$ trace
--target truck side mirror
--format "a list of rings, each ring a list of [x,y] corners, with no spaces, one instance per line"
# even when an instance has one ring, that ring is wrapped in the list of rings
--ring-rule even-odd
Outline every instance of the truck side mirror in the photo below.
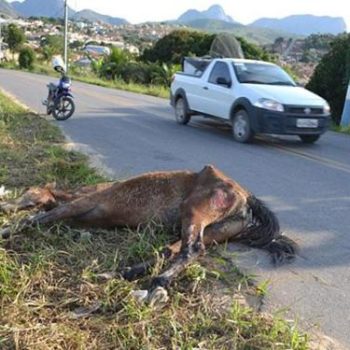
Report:
[[[228,88],[231,87],[232,83],[232,82],[228,80],[224,77],[219,77],[216,79],[216,83],[219,85],[224,85],[228,87]]]

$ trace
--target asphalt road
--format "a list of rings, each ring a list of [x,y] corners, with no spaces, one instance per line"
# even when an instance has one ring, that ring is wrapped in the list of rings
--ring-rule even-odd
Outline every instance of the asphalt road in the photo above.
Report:
[[[350,238],[350,136],[327,132],[315,145],[303,145],[298,138],[290,137],[280,138],[274,137],[262,138],[249,145],[238,144],[232,140],[229,128],[204,118],[196,118],[186,127],[175,123],[172,111],[167,100],[74,82],[73,87],[77,107],[76,114],[65,122],[51,121],[58,124],[73,143],[93,156],[118,179],[152,170],[184,169],[199,170],[206,164],[211,163],[242,184],[268,203],[277,214],[284,232],[299,242],[302,254],[293,264],[276,269],[271,266],[264,255],[254,250],[242,251],[237,259],[261,280],[270,280],[269,289],[264,309],[271,311],[285,308],[304,325],[319,329],[329,336],[343,343],[345,348],[350,349]],[[34,110],[45,113],[40,101],[46,97],[46,85],[52,78],[13,71],[0,70],[0,86]]]

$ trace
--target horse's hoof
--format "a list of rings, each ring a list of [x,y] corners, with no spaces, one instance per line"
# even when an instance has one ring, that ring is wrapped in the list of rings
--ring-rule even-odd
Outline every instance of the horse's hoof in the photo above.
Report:
[[[165,288],[158,286],[151,292],[150,293],[148,298],[148,302],[151,307],[161,307],[165,305],[169,299],[168,293]]]
[[[112,272],[107,272],[99,274],[96,275],[96,277],[102,280],[108,281],[109,280],[113,279],[117,276],[115,272],[111,271]]]
[[[73,319],[77,319],[89,317],[89,316],[97,311],[101,308],[101,302],[97,301],[95,303],[90,306],[86,307],[80,307],[76,309],[70,313],[70,318]]]
[[[6,227],[8,228],[0,229],[0,240],[1,238],[4,239],[8,239],[10,237],[11,233],[11,229],[10,227]]]
[[[135,290],[137,291],[132,291],[131,294],[138,302],[142,302],[141,303],[146,301],[148,296],[148,291],[146,290]]]
[[[11,212],[12,212],[16,211],[17,207],[16,205],[6,202],[1,202],[0,205],[0,212],[3,212],[7,214]]]
[[[0,198],[3,197],[7,196],[12,193],[10,192],[12,191],[6,190],[4,185],[3,185],[1,186],[0,187]]]

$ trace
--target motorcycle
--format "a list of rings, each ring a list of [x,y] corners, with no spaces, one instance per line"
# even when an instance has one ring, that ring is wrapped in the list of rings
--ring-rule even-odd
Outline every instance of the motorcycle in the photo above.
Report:
[[[47,100],[42,103],[46,106],[48,115],[52,114],[55,119],[61,121],[66,120],[72,116],[75,110],[75,105],[71,91],[71,80],[66,74],[65,70],[61,64],[54,64],[54,69],[62,75],[58,83],[58,84],[51,83],[47,85],[49,91],[48,94]]]

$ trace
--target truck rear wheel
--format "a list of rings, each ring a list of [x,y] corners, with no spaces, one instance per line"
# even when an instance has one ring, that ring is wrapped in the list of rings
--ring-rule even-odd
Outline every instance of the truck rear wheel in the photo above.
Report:
[[[187,102],[184,97],[180,97],[176,100],[175,105],[175,115],[176,121],[180,124],[185,125],[189,122],[191,117],[188,111],[188,107]]]
[[[234,114],[232,121],[232,128],[233,138],[238,142],[242,143],[246,143],[250,142],[253,138],[254,137],[254,133],[251,128],[251,125],[248,113],[245,110],[241,109]]]

